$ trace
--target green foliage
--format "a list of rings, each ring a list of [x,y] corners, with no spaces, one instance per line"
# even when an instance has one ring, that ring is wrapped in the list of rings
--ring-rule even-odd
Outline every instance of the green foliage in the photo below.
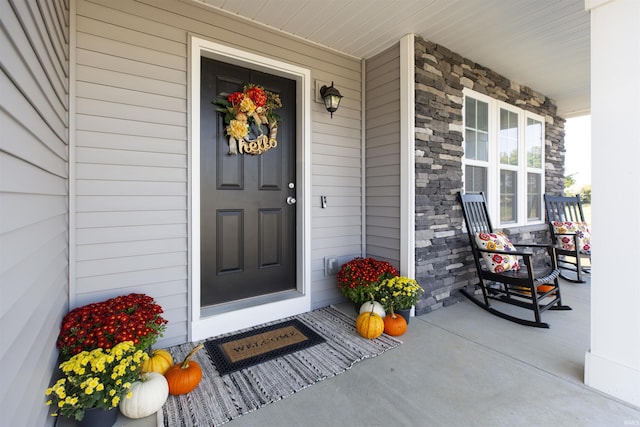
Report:
[[[564,181],[564,186],[566,190],[576,184],[575,174],[576,173],[565,176]]]
[[[585,204],[590,204],[591,202],[591,185],[589,184],[582,187],[579,194],[581,199],[581,202]]]

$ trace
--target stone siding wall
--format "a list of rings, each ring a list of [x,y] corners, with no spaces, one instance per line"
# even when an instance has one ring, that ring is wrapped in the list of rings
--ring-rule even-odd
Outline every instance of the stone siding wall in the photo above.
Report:
[[[466,233],[462,226],[462,214],[455,194],[462,189],[463,123],[463,88],[468,88],[496,99],[535,113],[545,118],[545,163],[546,169],[545,192],[553,194],[562,194],[564,187],[564,119],[557,115],[557,108],[553,101],[527,87],[518,84],[437,44],[416,37],[415,50],[415,89],[416,189],[416,277],[426,292],[415,308],[418,315],[458,301],[461,297],[457,289],[477,282],[476,275]],[[514,241],[549,241],[546,224],[507,230]]]

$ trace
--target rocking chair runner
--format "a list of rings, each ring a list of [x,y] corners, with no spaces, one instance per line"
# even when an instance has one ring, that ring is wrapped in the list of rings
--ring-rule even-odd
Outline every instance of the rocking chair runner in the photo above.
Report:
[[[474,303],[493,314],[503,318],[523,325],[548,328],[549,324],[541,321],[541,313],[547,310],[571,310],[569,306],[562,305],[558,280],[559,272],[556,262],[555,249],[552,245],[528,244],[512,244],[500,233],[494,233],[488,213],[486,201],[484,194],[458,194],[462,208],[479,280],[478,286],[482,294],[482,300],[476,297],[475,293],[463,289],[459,290]],[[511,315],[499,310],[490,304],[491,299],[534,311],[534,321]],[[533,260],[538,257],[533,252],[516,250],[512,246],[517,247],[544,248],[548,256],[548,263],[538,267]],[[521,258],[524,265],[519,264],[513,256]],[[482,247],[478,242],[487,242]],[[505,242],[504,246],[495,242]],[[512,261],[504,263],[505,259]]]
[[[579,196],[572,197],[560,196],[552,196],[545,194],[546,215],[553,243],[556,247],[557,262],[563,279],[576,283],[585,283],[582,277],[582,273],[590,273],[590,268],[585,268],[582,261],[584,259],[590,260],[591,251],[589,230],[585,221],[582,207]],[[565,274],[566,271],[575,272],[575,276]]]

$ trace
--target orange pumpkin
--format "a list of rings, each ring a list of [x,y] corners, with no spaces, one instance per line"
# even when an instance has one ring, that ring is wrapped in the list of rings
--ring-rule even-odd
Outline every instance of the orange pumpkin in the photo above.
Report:
[[[142,363],[141,370],[143,372],[157,372],[164,375],[171,366],[173,366],[174,362],[172,355],[168,351],[160,349],[156,349],[158,350],[153,350],[152,354],[147,360]]]
[[[537,291],[541,293],[545,293],[550,291],[554,289],[555,287],[556,286],[548,285],[540,285],[537,287]]]
[[[383,319],[384,327],[384,332],[389,335],[394,336],[399,336],[405,333],[407,328],[407,323],[403,316],[392,312]]]
[[[356,328],[358,332],[362,337],[370,339],[374,339],[378,337],[383,333],[384,329],[384,323],[381,317],[377,314],[373,312],[366,312],[359,315],[356,320]]]
[[[188,393],[195,389],[202,379],[202,370],[198,363],[190,360],[196,352],[200,350],[204,344],[200,344],[193,349],[187,355],[182,363],[174,365],[167,371],[165,375],[169,388],[169,393],[172,395],[179,395]]]

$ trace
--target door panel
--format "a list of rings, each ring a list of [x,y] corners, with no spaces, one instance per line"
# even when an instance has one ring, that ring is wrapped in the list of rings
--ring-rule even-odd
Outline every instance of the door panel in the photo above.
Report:
[[[200,143],[201,161],[201,216],[201,308],[296,288],[296,207],[285,202],[289,196],[296,197],[296,189],[289,189],[289,183],[295,183],[296,131],[295,81],[208,59],[202,57],[201,82],[201,139]],[[260,155],[239,154],[230,156],[223,118],[211,101],[240,90],[248,83],[254,83],[280,95],[284,107],[276,110],[282,119],[278,126],[278,146]]]

